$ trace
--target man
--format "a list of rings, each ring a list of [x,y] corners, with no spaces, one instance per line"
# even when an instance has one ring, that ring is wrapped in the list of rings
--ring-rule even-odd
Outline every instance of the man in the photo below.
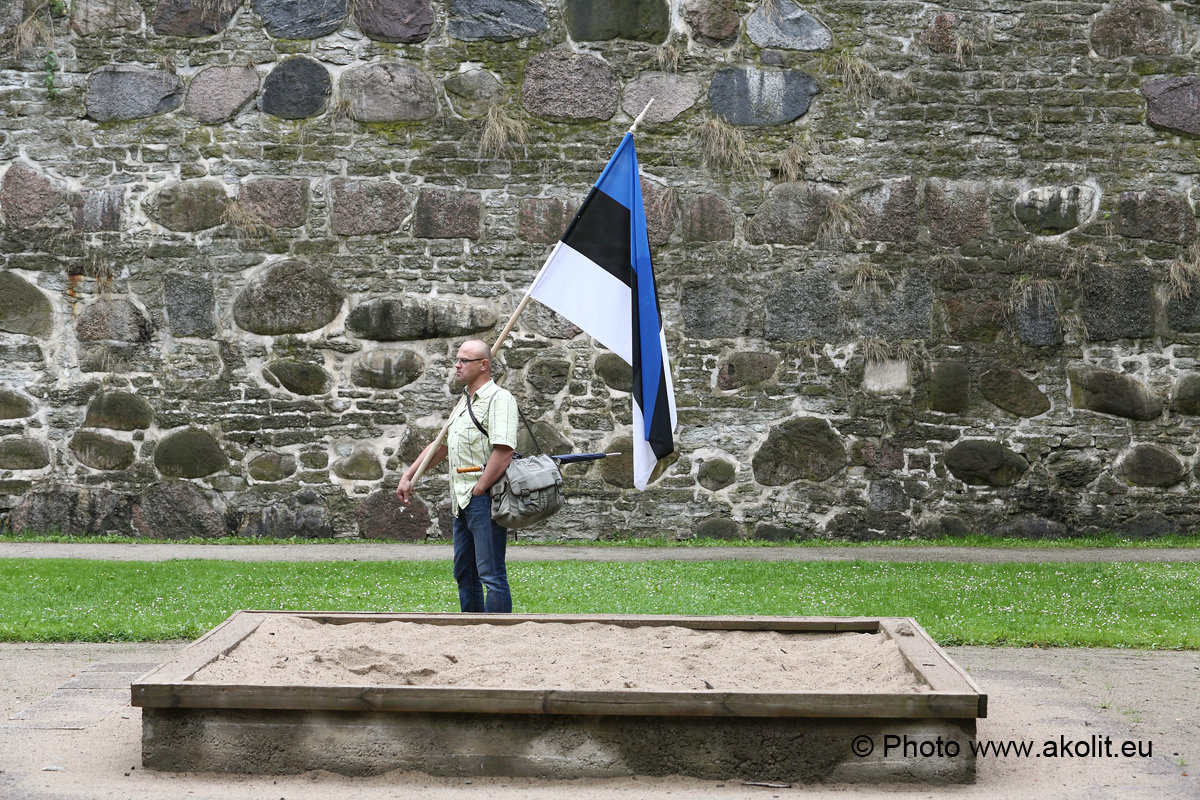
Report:
[[[511,612],[512,604],[505,563],[507,530],[492,521],[489,489],[505,472],[512,459],[518,432],[518,410],[512,394],[495,384],[491,376],[490,348],[484,341],[470,339],[459,347],[455,364],[455,380],[466,388],[466,394],[452,413],[446,440],[434,449],[429,469],[448,456],[453,513],[453,573],[458,586],[460,607],[463,612]],[[413,476],[432,443],[402,476],[395,495],[405,504],[411,502]],[[459,468],[483,464],[482,472],[459,473]]]

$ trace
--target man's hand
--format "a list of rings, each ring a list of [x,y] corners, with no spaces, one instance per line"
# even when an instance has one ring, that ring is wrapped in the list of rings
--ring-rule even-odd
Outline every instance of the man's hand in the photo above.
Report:
[[[502,477],[512,460],[514,453],[513,448],[505,445],[495,445],[491,455],[488,459],[483,471],[472,490],[472,496],[481,496],[489,491],[491,486]]]
[[[412,485],[411,480],[406,477],[402,477],[396,491],[396,496],[403,505],[410,505],[412,498]]]
[[[411,466],[402,476],[396,491],[396,497],[405,505],[409,505],[412,500],[412,490],[413,482],[408,472],[415,474],[417,467]],[[421,464],[430,448],[434,448],[426,469],[431,469],[447,456],[447,447],[444,443],[440,443],[435,446],[432,442],[422,452],[415,464]]]

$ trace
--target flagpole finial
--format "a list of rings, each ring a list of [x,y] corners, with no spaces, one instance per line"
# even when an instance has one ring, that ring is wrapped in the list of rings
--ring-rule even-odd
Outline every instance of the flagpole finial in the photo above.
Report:
[[[654,101],[654,98],[650,98],[642,112],[638,115],[629,129],[629,133],[634,133]]]

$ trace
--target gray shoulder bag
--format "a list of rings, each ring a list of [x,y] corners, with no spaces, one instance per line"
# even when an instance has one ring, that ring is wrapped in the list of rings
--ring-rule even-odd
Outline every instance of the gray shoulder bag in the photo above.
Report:
[[[491,502],[491,516],[496,523],[506,528],[518,529],[532,525],[553,515],[562,505],[564,500],[562,475],[558,466],[551,456],[540,453],[541,448],[531,427],[518,406],[518,412],[540,454],[532,456],[524,456],[514,451],[513,458],[505,472],[490,488]],[[466,396],[468,412],[473,423],[490,443],[490,437],[473,412],[469,391]]]

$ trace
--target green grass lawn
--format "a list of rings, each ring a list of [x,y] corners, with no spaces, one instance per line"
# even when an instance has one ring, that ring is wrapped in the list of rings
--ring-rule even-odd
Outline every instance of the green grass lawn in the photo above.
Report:
[[[608,563],[556,562],[510,563],[510,577],[517,612],[674,614],[855,615],[915,617],[940,643],[1200,649],[1200,565],[1191,563],[977,564],[943,563],[902,564],[855,562],[782,563],[745,561]],[[247,563],[217,561],[111,562],[65,559],[1,559],[0,564],[0,641],[92,641],[194,638],[239,609],[406,611],[453,611],[458,608],[448,561],[395,562]]]

